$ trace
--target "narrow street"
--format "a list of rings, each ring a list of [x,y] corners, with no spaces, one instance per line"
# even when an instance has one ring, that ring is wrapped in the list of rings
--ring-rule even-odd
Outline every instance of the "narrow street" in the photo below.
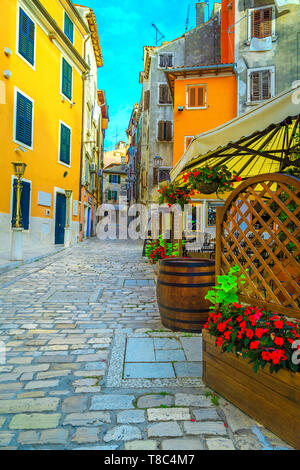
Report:
[[[142,256],[142,243],[127,241],[101,241],[93,239],[54,255],[0,275],[0,339],[5,345],[5,355],[0,365],[0,449],[119,449],[136,450],[255,449],[289,448],[290,447],[221,398],[219,407],[213,404],[201,380],[201,335],[167,332],[161,326],[155,298],[154,268]]]

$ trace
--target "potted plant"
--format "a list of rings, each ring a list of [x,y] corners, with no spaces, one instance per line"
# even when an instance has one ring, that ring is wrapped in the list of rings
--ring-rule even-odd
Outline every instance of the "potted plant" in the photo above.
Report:
[[[194,194],[191,190],[188,185],[181,186],[181,187],[173,183],[171,183],[165,186],[158,190],[160,194],[158,201],[160,205],[168,202],[169,207],[174,204],[179,204],[182,210],[184,209],[184,205],[190,202],[190,197]]]
[[[183,177],[183,181],[192,189],[198,190],[200,193],[207,194],[211,194],[217,192],[222,193],[226,191],[230,191],[233,187],[234,182],[238,182],[241,181],[241,177],[236,175],[235,172],[231,172],[225,165],[220,166],[205,166],[198,168],[193,169],[192,171],[184,174]]]
[[[235,266],[229,270],[228,275],[218,276],[217,284],[213,290],[208,292],[206,298],[214,304],[203,332],[203,380],[210,387],[267,427],[287,442],[299,449],[300,445],[300,416],[299,411],[300,389],[300,354],[296,348],[300,349],[300,322],[256,306],[243,305],[238,302],[238,285],[245,282],[245,277],[239,273],[239,268]]]
[[[172,257],[179,257],[179,243],[177,242],[172,244],[171,242],[167,242],[165,248],[164,240],[161,234],[158,241],[152,240],[148,241],[145,248],[145,254],[148,259],[153,263],[157,263],[160,259],[166,259]],[[186,243],[183,239],[182,244]]]

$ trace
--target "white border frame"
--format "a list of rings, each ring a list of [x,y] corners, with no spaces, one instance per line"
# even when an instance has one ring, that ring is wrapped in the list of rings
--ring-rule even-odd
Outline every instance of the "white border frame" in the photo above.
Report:
[[[163,55],[172,55],[172,66],[168,66],[170,67],[174,67],[175,65],[175,53],[172,51],[168,52],[158,51],[157,56],[158,60],[157,67],[159,70],[164,70],[169,67],[162,67],[159,65],[160,61],[160,56]]]
[[[184,150],[186,151],[188,148],[190,144],[187,146],[187,140],[188,138],[192,138],[192,139],[196,136],[194,135],[185,135],[184,138],[185,139],[184,142]]]
[[[11,175],[11,186],[10,205],[10,219],[9,221],[10,225],[11,230],[12,228],[12,222],[13,200],[13,182],[18,178],[14,175]],[[32,196],[31,198],[32,192],[32,181],[24,178],[22,178],[20,179],[30,184],[30,190],[29,209],[29,225],[28,229],[24,229],[24,230],[26,233],[30,233],[31,221],[31,202]]]
[[[61,97],[73,105],[73,100],[74,82],[74,68],[66,58],[64,54],[61,55],[60,74],[60,93]],[[66,95],[65,96],[62,90],[63,72],[63,59],[71,66],[72,70],[72,96],[70,100]]]
[[[55,247],[58,244],[55,244],[55,235],[56,217],[56,199],[57,193],[59,193],[65,195],[65,190],[61,188],[54,186],[54,191],[53,210],[53,243]],[[72,221],[73,223],[72,217],[73,195],[73,190],[70,198],[69,211],[69,218],[70,228],[72,228]],[[64,238],[64,243],[65,241],[65,236]]]
[[[160,85],[166,85],[168,89],[170,96],[172,96],[171,93],[170,88],[167,82],[158,82],[157,85],[157,105],[160,106],[173,106],[173,101],[172,101],[169,103],[160,103],[159,100],[160,94],[159,89],[160,91]]]
[[[35,65],[36,67],[36,40],[37,24],[33,17],[29,11],[26,6],[23,5],[23,3],[18,1],[17,6],[17,10],[16,31],[16,55],[19,57],[34,71],[36,70]],[[34,24],[35,27],[34,32],[34,64],[32,65],[23,55],[19,53],[19,26],[20,12],[20,8],[22,9]]]
[[[199,83],[198,84],[194,84],[186,85],[186,110],[192,110],[207,109],[207,84],[203,84]],[[199,107],[189,107],[188,104],[189,88],[191,88],[192,87],[204,87],[205,89],[205,106]]]
[[[33,99],[17,87],[15,85],[14,90],[14,106],[13,127],[13,142],[29,150],[33,150],[34,127],[34,99]],[[33,145],[29,146],[20,141],[17,140],[16,135],[16,128],[17,108],[17,91],[32,102],[32,132],[31,136],[32,144]]]
[[[60,120],[59,121],[59,130],[58,149],[58,163],[66,167],[71,168],[71,164],[72,146],[72,128],[65,123],[64,121]],[[67,164],[64,162],[60,161],[60,153],[61,135],[61,124],[68,128],[70,131],[70,162],[71,163]]]
[[[70,41],[72,45],[74,45],[75,31],[75,25],[74,23],[68,14],[64,9],[63,7],[63,19],[62,30],[65,35]],[[67,15],[72,23],[73,25],[73,40],[71,41],[68,37],[65,32],[65,15]]]
[[[269,66],[267,67],[259,67],[255,68],[247,69],[247,100],[246,104],[256,104],[267,101],[267,99],[265,100],[260,100],[252,101],[251,98],[250,76],[252,72],[268,70],[272,71],[271,72],[271,95],[269,99],[270,99],[275,96],[275,66]]]
[[[252,37],[252,12],[258,10],[272,8],[272,40],[276,40],[276,17],[275,6],[274,4],[272,5],[265,5],[260,7],[250,8],[247,10],[247,14],[248,18],[247,17],[248,28],[247,33],[248,41],[250,44]]]

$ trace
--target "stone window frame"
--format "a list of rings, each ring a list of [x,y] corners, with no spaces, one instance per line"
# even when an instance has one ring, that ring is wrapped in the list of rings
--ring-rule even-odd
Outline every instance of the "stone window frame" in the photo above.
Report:
[[[272,8],[272,41],[276,41],[277,40],[276,31],[276,16],[275,5],[273,4],[265,5],[260,7],[250,8],[247,11],[247,21],[248,25],[247,30],[247,44],[250,45],[252,37],[252,12],[258,10],[266,9],[268,8]]]
[[[170,67],[174,67],[175,65],[175,54],[172,50],[172,52],[161,52],[157,54],[158,61],[157,68],[161,70],[164,70],[168,67],[161,67],[160,64],[160,56],[163,55],[172,55],[172,66],[168,66]]]
[[[275,66],[265,66],[267,67],[263,67],[251,68],[247,69],[247,100],[246,105],[256,105],[263,102],[267,101],[267,98],[266,100],[260,100],[252,101],[251,98],[251,82],[250,84],[251,77],[251,73],[254,72],[259,71],[270,70],[271,72],[271,79],[270,88],[271,86],[270,95],[271,95],[269,99],[270,99],[275,96]]]

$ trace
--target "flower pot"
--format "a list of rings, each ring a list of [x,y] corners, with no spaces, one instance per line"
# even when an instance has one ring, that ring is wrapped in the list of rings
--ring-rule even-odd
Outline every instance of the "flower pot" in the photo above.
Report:
[[[255,373],[253,369],[253,364],[248,364],[249,360],[237,357],[235,353],[222,352],[220,348],[215,345],[216,338],[210,334],[206,329],[202,331],[203,344],[203,380],[206,385],[234,404],[251,417],[259,422],[296,449],[300,449],[300,413],[299,409],[300,397],[300,374],[294,373],[288,370],[282,369],[277,373],[270,374],[268,366]]]
[[[195,189],[197,189],[200,193],[205,194],[211,194],[216,192],[218,188],[218,183],[216,182],[207,183],[203,182],[198,182],[196,183],[195,184]]]

